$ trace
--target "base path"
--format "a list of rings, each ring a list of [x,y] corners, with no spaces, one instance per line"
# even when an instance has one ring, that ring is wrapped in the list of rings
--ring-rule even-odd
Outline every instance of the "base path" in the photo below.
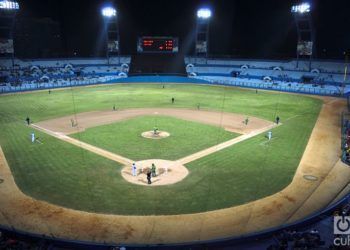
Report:
[[[346,165],[339,161],[340,151],[340,114],[346,107],[346,101],[342,99],[330,98],[323,98],[324,104],[294,178],[289,186],[277,193],[268,197],[239,206],[207,212],[191,214],[159,216],[128,216],[97,214],[68,209],[37,200],[23,194],[17,187],[2,151],[0,149],[0,178],[4,180],[0,185],[0,224],[30,232],[68,239],[102,242],[152,244],[173,243],[215,239],[246,234],[281,225],[285,223],[295,221],[323,208],[334,200],[337,195],[342,192],[349,182],[350,178],[350,168]],[[317,177],[317,180],[310,181],[304,178],[305,174]]]
[[[201,158],[224,149],[238,143],[251,138],[257,135],[268,131],[278,126],[282,125],[280,122],[277,126],[277,124],[272,124],[262,128],[255,130],[251,132],[235,138],[217,145],[211,147],[203,150],[201,151],[177,160],[178,163],[183,165]]]
[[[132,164],[134,161],[125,157],[116,154],[100,148],[84,142],[78,140],[61,133],[57,132],[51,131],[45,128],[43,128],[35,124],[32,124],[31,127],[48,134],[59,139],[85,149],[89,151],[99,155],[118,162],[124,164]]]

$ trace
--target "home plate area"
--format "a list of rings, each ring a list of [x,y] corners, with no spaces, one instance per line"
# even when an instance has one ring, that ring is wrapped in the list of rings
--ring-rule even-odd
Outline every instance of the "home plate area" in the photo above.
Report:
[[[123,178],[127,181],[134,184],[140,185],[151,186],[155,186],[168,185],[176,183],[182,181],[189,173],[186,167],[175,161],[171,161],[158,159],[150,159],[146,160],[135,162],[136,169],[133,173],[133,166],[129,165],[124,167],[121,172]],[[151,177],[150,179],[151,183],[150,185],[147,176],[148,171]],[[155,167],[153,172],[152,170],[152,163]]]

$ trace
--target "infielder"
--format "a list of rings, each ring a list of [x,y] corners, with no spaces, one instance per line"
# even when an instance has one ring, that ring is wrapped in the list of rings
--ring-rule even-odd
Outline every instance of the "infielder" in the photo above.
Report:
[[[247,125],[248,125],[249,121],[249,117],[246,117],[245,121],[244,119],[244,124]]]

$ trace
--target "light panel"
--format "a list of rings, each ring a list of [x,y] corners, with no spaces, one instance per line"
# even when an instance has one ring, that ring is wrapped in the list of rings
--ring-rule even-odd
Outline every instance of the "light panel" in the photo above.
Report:
[[[197,17],[201,19],[208,19],[210,18],[212,14],[210,9],[204,8],[200,9],[197,12]]]
[[[301,13],[299,14],[307,13],[311,11],[311,7],[309,3],[303,3],[298,5],[292,6],[291,12],[292,11],[294,13]]]
[[[104,7],[102,10],[102,15],[105,17],[115,17],[117,13],[116,9],[112,7]]]
[[[3,0],[4,1],[0,1],[0,9],[11,10],[19,10],[19,5],[18,3],[13,1]]]

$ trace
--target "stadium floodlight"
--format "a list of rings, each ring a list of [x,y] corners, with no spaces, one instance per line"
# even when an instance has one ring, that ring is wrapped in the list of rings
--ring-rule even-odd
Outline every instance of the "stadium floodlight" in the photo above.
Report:
[[[309,3],[300,3],[302,4],[292,6],[292,10],[291,8],[292,13],[301,13],[299,14],[307,13],[311,11],[311,7]]]
[[[5,0],[0,0],[0,9],[7,10],[19,10],[19,6],[18,2]]]
[[[112,7],[104,7],[102,10],[102,15],[105,17],[109,17],[107,18],[114,17],[115,17],[117,13],[116,9]]]
[[[210,9],[206,8],[202,8],[198,10],[197,13],[197,17],[201,19],[208,19],[210,18],[212,14]]]

